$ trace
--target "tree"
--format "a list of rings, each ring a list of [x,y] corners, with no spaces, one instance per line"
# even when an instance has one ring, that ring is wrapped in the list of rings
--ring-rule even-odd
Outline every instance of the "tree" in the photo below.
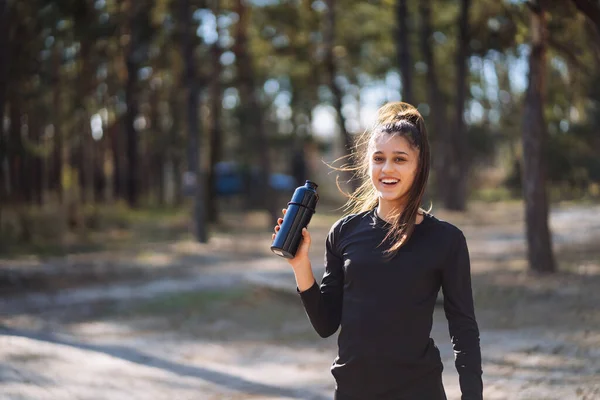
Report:
[[[439,84],[436,72],[437,71],[432,43],[431,0],[421,0],[419,6],[421,29],[420,41],[422,54],[427,67],[426,77],[427,83],[427,97],[430,108],[430,120],[432,124],[432,146],[434,149],[434,155],[433,169],[435,174],[436,190],[438,198],[447,193],[450,189],[447,184],[446,171],[447,171],[446,156],[448,147],[446,111],[442,99],[442,93]]]
[[[342,101],[343,93],[336,78],[337,72],[335,47],[336,37],[336,0],[326,0],[326,15],[323,28],[323,41],[325,57],[324,62],[324,66],[327,83],[331,92],[333,105],[336,112],[338,124],[346,155],[350,155],[353,148],[353,141],[346,127],[346,119],[342,110],[343,105]],[[350,176],[348,178],[353,189],[358,188],[358,182]]]
[[[454,128],[448,136],[449,142],[445,144],[450,151],[450,156],[446,160],[448,184],[445,193],[444,204],[447,209],[462,211],[466,209],[468,174],[468,159],[467,155],[468,147],[467,136],[464,116],[467,88],[468,69],[467,65],[469,53],[469,18],[470,0],[461,0],[458,22],[459,30],[456,57],[456,84],[455,89],[456,93],[455,104]]]
[[[179,0],[180,12],[179,16],[182,30],[181,35],[181,39],[182,53],[184,61],[184,87],[187,88],[186,105],[187,111],[188,147],[188,170],[189,183],[193,185],[194,201],[194,224],[196,237],[199,242],[204,243],[208,242],[208,234],[205,220],[204,195],[205,186],[202,172],[200,169],[200,157],[199,144],[200,128],[198,110],[199,112],[199,84],[194,59],[194,48],[192,40],[193,34],[192,23],[191,18],[192,14],[189,0]]]
[[[217,199],[215,187],[216,183],[216,175],[215,166],[222,160],[223,152],[223,131],[221,122],[222,96],[223,86],[221,82],[222,68],[220,60],[223,51],[218,36],[210,49],[212,69],[212,75],[210,81],[210,126],[209,147],[210,161],[207,182],[206,201],[209,219],[213,224],[219,221],[219,210],[217,206]],[[218,16],[221,10],[221,0],[214,0],[213,13]],[[217,26],[217,35],[221,34]]]
[[[4,129],[4,115],[6,96],[8,84],[10,56],[9,47],[10,20],[9,15],[9,8],[6,0],[0,0],[0,61],[0,88],[0,203],[4,199],[7,194],[5,191],[6,185],[3,166],[6,155],[6,143]]]
[[[144,28],[148,21],[148,9],[142,2],[131,0],[128,4],[128,12],[129,40],[125,61],[127,72],[127,81],[125,87],[125,94],[127,109],[125,118],[126,134],[126,152],[127,156],[126,193],[128,203],[132,207],[137,207],[139,191],[139,139],[135,124],[139,109],[139,95],[137,87],[138,72],[145,57],[146,46],[143,40],[145,36]]]
[[[531,270],[542,272],[552,272],[556,270],[548,224],[548,200],[546,190],[546,166],[545,147],[547,135],[546,121],[544,115],[544,97],[546,70],[547,36],[546,17],[543,0],[539,0],[534,3],[530,3],[531,13],[531,49],[529,57],[529,65],[528,84],[525,97],[522,132],[523,152],[523,165],[522,172],[523,192],[524,196],[529,266]]]
[[[253,187],[252,193],[259,196],[261,202],[270,215],[270,221],[276,221],[280,214],[277,209],[269,180],[271,169],[271,162],[268,150],[269,146],[265,130],[263,113],[258,95],[256,74],[249,39],[251,16],[251,10],[244,0],[236,0],[235,4],[239,19],[237,23],[234,50],[236,61],[239,94],[241,102],[242,128],[246,133],[244,144],[253,150],[254,157],[258,157],[260,175],[257,192]]]
[[[398,63],[402,81],[402,100],[407,103],[414,104],[413,81],[413,75],[412,73],[413,65],[410,48],[409,37],[409,25],[410,17],[408,13],[407,4],[407,0],[397,0],[396,11],[398,28],[397,29],[397,36],[396,40]]]

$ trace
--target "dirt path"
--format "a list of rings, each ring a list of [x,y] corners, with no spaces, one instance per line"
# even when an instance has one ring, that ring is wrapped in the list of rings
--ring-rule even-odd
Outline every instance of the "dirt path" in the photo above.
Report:
[[[0,302],[0,399],[330,399],[334,384],[328,369],[335,354],[335,336],[322,341],[311,329],[293,291],[293,280],[284,263],[273,257],[200,264],[191,249],[186,257],[168,258],[172,253],[158,249],[146,259],[163,260],[162,267],[189,262],[186,274],[134,282],[107,283],[52,292],[13,295]],[[492,210],[484,215],[475,213],[461,217],[449,215],[447,219],[456,218],[469,240],[473,261],[473,282],[481,331],[486,399],[600,399],[600,278],[600,254],[596,240],[600,235],[600,207],[581,207],[554,211],[552,218],[562,273],[552,277],[538,277],[523,273],[523,236],[518,214]],[[445,366],[444,381],[450,399],[460,398],[444,313],[437,308],[432,335],[440,348]],[[314,266],[320,262],[322,249],[314,246]],[[276,287],[266,289],[265,281]]]

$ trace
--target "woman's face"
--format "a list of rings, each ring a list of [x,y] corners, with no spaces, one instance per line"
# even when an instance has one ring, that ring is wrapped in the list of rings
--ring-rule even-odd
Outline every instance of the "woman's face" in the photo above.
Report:
[[[371,144],[369,154],[369,161],[370,165],[369,172],[371,181],[378,193],[380,200],[395,203],[404,201],[414,181],[417,171],[419,159],[419,153],[418,149],[412,147],[408,141],[403,136],[384,134],[376,138]]]

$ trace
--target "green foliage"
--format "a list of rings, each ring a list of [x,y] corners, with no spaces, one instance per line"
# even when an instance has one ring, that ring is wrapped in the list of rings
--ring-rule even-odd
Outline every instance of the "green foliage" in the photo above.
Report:
[[[66,191],[77,191],[87,177],[101,175],[106,185],[115,180],[115,160],[126,166],[129,160],[112,152],[124,149],[124,123],[128,46],[135,43],[133,55],[139,65],[134,96],[139,108],[138,140],[142,177],[149,192],[159,187],[156,163],[172,166],[172,181],[178,182],[186,160],[185,114],[182,106],[188,89],[184,85],[177,0],[156,0],[151,2],[72,0],[10,1],[11,17],[8,33],[10,67],[6,79],[4,120],[0,163],[7,172],[0,177],[0,188],[15,191],[18,185],[3,176],[19,172],[12,180],[38,186],[41,198],[56,194],[58,185]],[[275,2],[250,3],[249,49],[254,61],[254,83],[271,140],[282,153],[292,149],[300,132],[310,137],[314,108],[331,100],[324,68],[323,33],[327,22],[324,2],[283,0]],[[467,120],[470,162],[477,165],[497,162],[507,177],[507,189],[519,189],[519,151],[498,157],[503,148],[519,148],[530,26],[529,11],[524,2],[484,0],[472,3],[469,20],[471,33],[468,87],[467,114],[478,108],[480,117]],[[548,173],[552,185],[585,190],[600,181],[600,167],[596,153],[600,147],[600,79],[596,70],[600,56],[600,45],[585,16],[570,1],[549,3],[548,75],[545,84],[545,116],[549,126]],[[357,105],[399,98],[389,83],[397,76],[395,0],[337,0],[334,54],[346,113],[356,114]],[[246,129],[255,116],[244,112],[237,90],[240,83],[232,56],[238,24],[236,2],[209,2],[191,2],[199,35],[194,38],[194,53],[201,90],[200,116],[206,129],[212,126],[210,83],[213,70],[211,35],[218,39],[222,71],[219,81],[226,94],[221,119],[224,160],[244,161],[253,157]],[[435,70],[448,123],[454,125],[458,1],[438,0],[431,1]],[[426,71],[420,46],[419,2],[409,2],[410,26],[409,41],[414,62],[414,95],[424,110],[428,100]],[[78,211],[84,226],[98,230],[130,226],[129,211],[102,209],[103,197]],[[38,220],[50,223],[53,216],[26,211],[8,219],[3,228],[11,237],[34,238],[39,234],[26,227]],[[2,192],[0,201],[34,203],[34,196]],[[102,138],[91,139],[90,118],[96,114],[102,117]],[[319,149],[335,151],[337,145],[318,138]],[[93,158],[97,164],[91,174],[79,163]],[[64,158],[61,173],[54,171],[59,152]],[[207,135],[200,143],[206,150],[209,141]],[[266,81],[272,84],[268,94],[263,88]],[[35,174],[45,178],[34,183]]]

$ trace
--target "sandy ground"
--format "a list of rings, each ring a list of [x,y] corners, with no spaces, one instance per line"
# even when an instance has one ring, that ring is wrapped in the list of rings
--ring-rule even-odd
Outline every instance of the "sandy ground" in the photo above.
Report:
[[[329,368],[336,352],[336,338],[320,339],[312,330],[295,294],[293,278],[284,261],[265,253],[231,257],[228,250],[268,246],[268,238],[253,241],[248,238],[252,245],[220,241],[206,246],[178,243],[152,249],[130,262],[179,272],[135,281],[106,282],[32,293],[12,293],[0,302],[0,399],[332,399],[333,381]],[[600,207],[582,206],[554,210],[551,218],[561,273],[551,276],[539,276],[524,272],[522,217],[510,207],[475,210],[465,215],[443,215],[465,230],[473,261],[473,285],[481,336],[486,399],[600,399]],[[432,335],[440,348],[445,367],[444,380],[449,399],[459,399],[459,388],[443,310],[437,308]],[[320,275],[321,248],[315,243],[312,257],[316,275]],[[314,223],[313,237],[323,236],[330,220]],[[207,257],[217,246],[220,257]],[[95,263],[105,257],[95,254]],[[127,254],[118,261],[127,264]],[[8,260],[1,267],[11,267]]]

